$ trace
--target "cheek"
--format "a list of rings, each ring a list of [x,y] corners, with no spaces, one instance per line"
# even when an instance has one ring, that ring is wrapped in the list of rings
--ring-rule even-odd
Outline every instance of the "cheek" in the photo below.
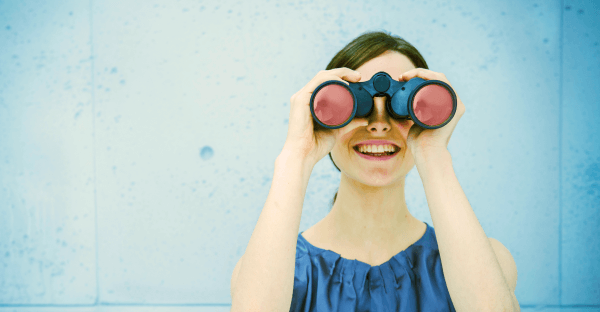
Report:
[[[337,129],[338,130],[336,134],[336,145],[341,144],[345,143],[344,142],[348,143],[355,134],[361,125],[361,122],[360,122],[355,119],[355,120],[351,121],[349,124],[344,127]]]
[[[395,122],[399,129],[402,130],[409,130],[414,123],[414,121],[410,120],[401,120]]]

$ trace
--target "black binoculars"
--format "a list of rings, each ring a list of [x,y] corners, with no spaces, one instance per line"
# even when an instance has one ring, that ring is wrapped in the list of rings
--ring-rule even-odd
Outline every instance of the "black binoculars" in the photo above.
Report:
[[[320,126],[331,129],[341,128],[351,122],[352,118],[368,116],[372,112],[374,104],[373,97],[386,96],[386,108],[389,115],[396,119],[411,119],[416,124],[427,129],[434,129],[443,127],[452,119],[456,111],[457,105],[456,95],[452,88],[443,81],[435,80],[426,80],[416,77],[404,82],[392,79],[386,72],[381,71],[375,74],[370,80],[356,83],[348,82],[349,86],[339,80],[329,80],[319,85],[312,94],[310,101],[310,107],[313,118]]]

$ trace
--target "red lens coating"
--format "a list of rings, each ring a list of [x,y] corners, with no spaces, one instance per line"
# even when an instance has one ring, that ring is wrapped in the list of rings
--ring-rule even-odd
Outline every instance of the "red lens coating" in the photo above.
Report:
[[[337,84],[329,84],[319,90],[314,99],[313,106],[314,104],[314,112],[319,121],[328,126],[335,126],[345,123],[350,117],[354,108],[354,100],[352,95],[349,90],[342,86]]]
[[[444,87],[436,84],[429,84],[419,90],[415,96],[413,102],[413,111],[418,120],[427,125],[432,126],[441,124],[447,120],[451,114],[453,109],[453,101],[452,96],[448,90]]]

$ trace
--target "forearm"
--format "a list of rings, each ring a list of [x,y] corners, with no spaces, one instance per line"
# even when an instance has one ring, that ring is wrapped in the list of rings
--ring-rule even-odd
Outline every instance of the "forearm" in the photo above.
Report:
[[[296,245],[304,198],[312,167],[304,164],[292,154],[285,151],[276,159],[274,174],[271,187],[267,199],[243,256],[232,300],[232,311],[287,311],[290,307],[293,291]]]
[[[445,150],[421,151],[415,158],[416,165],[424,187],[436,234],[444,276],[455,309],[460,312],[475,311],[510,311],[514,310],[512,295],[488,238],[478,220],[464,193],[454,172],[450,152]]]

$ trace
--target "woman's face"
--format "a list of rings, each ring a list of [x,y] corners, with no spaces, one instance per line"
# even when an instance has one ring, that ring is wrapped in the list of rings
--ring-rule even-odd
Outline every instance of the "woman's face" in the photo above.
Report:
[[[404,178],[414,166],[414,160],[411,152],[407,150],[407,137],[410,127],[415,123],[411,120],[403,120],[393,119],[388,113],[385,105],[386,97],[374,97],[374,107],[370,115],[360,118],[355,118],[347,125],[338,129],[336,133],[336,142],[331,152],[331,157],[341,172],[360,183],[372,186],[383,186]],[[362,74],[360,82],[367,81],[376,73],[382,71],[388,73],[395,81],[403,73],[415,67],[407,57],[395,51],[389,51],[363,64],[356,70]],[[401,148],[392,158],[384,161],[370,160],[361,157],[354,148],[356,144],[369,140],[389,140]]]

